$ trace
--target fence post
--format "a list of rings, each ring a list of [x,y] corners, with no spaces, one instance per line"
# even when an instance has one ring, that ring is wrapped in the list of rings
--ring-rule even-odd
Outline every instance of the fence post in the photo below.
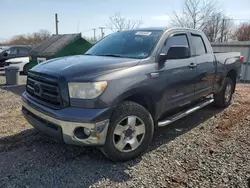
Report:
[[[244,76],[244,84],[246,81],[246,77],[248,72],[248,68],[250,60],[250,47],[249,45],[248,52],[248,57],[247,58],[245,71]]]

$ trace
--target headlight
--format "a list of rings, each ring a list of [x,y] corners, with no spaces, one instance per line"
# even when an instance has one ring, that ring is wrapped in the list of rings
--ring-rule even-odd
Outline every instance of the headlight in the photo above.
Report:
[[[17,62],[7,62],[10,64],[19,64],[23,62],[21,61]]]
[[[69,91],[70,98],[87,99],[92,99],[96,98],[102,94],[107,86],[107,82],[106,81],[102,81],[100,82],[90,82],[86,83],[74,82],[70,82],[68,83]]]

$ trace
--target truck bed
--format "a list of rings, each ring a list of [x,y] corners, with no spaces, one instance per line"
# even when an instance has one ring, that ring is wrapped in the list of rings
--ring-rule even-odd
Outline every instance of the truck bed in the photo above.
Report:
[[[228,59],[233,58],[237,58],[238,56],[238,59],[241,55],[241,53],[239,52],[225,52],[227,53],[214,52],[215,57],[217,61],[223,64],[224,64],[226,63]]]

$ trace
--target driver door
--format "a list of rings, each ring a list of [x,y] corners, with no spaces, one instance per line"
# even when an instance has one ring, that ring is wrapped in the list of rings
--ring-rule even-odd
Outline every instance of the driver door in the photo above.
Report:
[[[175,108],[181,107],[191,102],[195,96],[195,82],[197,73],[195,65],[195,57],[190,56],[186,58],[180,59],[167,59],[165,63],[161,66],[161,72],[163,79],[164,88],[162,102],[162,113],[164,113]],[[167,38],[161,51],[161,53],[168,54],[169,49],[174,46],[184,46],[189,48],[191,53],[191,49],[188,35],[185,33],[177,33],[179,34],[174,34]]]

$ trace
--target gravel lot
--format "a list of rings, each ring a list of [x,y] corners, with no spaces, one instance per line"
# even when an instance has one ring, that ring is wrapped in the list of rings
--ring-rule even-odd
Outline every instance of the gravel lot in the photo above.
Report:
[[[105,158],[99,150],[90,148],[83,148],[55,143],[40,133],[35,130],[25,121],[20,112],[20,94],[26,89],[24,85],[8,87],[4,85],[5,81],[3,75],[0,71],[0,167],[0,187],[203,187],[250,187],[250,85],[240,84],[237,87],[233,103],[230,107],[224,110],[217,109],[211,105],[167,127],[158,129],[148,152],[138,159],[124,163],[114,163]],[[25,83],[25,76],[22,76],[21,82]]]

